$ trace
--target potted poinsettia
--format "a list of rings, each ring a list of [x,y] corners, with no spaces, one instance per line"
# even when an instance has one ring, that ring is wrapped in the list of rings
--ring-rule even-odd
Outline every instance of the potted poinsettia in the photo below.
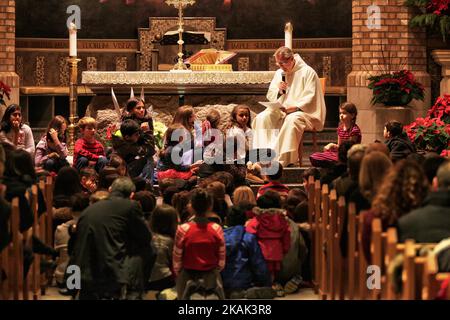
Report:
[[[439,97],[427,114],[425,118],[418,118],[404,128],[409,138],[415,145],[417,149],[427,152],[431,152],[442,153],[443,155],[447,155],[450,148],[450,95],[444,95],[443,97]]]
[[[10,99],[11,88],[6,84],[4,82],[0,81],[0,105],[5,105],[6,107],[6,102],[5,102],[4,98],[6,95],[6,98]]]
[[[406,0],[405,5],[409,7],[413,7],[418,8],[418,13],[411,19],[410,24],[413,27],[427,27],[431,32],[438,33],[442,36],[444,43],[446,39],[450,32],[450,0]]]
[[[391,71],[386,71],[381,74],[372,76],[368,78],[369,81],[368,88],[372,90],[372,98],[371,102],[374,106],[376,110],[375,114],[376,138],[382,141],[383,137],[383,130],[386,122],[390,120],[395,119],[403,123],[410,123],[414,118],[414,110],[409,105],[412,100],[424,100],[424,89],[423,85],[417,82],[413,74],[407,70]]]
[[[372,90],[373,92],[372,104],[380,103],[386,106],[407,106],[413,99],[424,100],[424,89],[423,85],[416,81],[414,76],[409,70],[400,70],[400,71],[384,73],[383,74],[369,77],[369,83],[368,88]]]

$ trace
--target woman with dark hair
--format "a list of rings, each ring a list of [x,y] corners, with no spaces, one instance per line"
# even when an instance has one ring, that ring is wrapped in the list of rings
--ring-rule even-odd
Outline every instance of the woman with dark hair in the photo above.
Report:
[[[152,183],[154,162],[153,164],[153,156],[155,153],[155,144],[153,120],[150,112],[145,107],[145,102],[141,99],[132,98],[127,101],[125,114],[122,117],[122,124],[127,120],[131,120],[135,121],[140,129],[138,141],[136,142],[140,149],[137,156],[131,162],[127,157],[127,148],[122,146],[117,152],[127,163],[128,167],[128,171],[131,177],[139,176],[145,179],[150,183]],[[119,141],[121,139],[115,139],[115,141]],[[122,133],[123,137],[125,135],[123,131]]]
[[[31,187],[37,180],[31,156],[26,150],[9,150],[6,157],[5,170],[3,179],[3,183],[6,187],[5,199],[10,202],[15,198],[19,198],[19,211],[20,215],[19,230],[22,233],[29,233],[31,236],[31,229],[34,219],[33,212],[29,203],[26,197],[27,192],[31,197]],[[36,253],[48,255],[56,257],[57,253],[54,249],[45,245],[39,238],[30,236],[31,241],[24,244],[23,255],[24,253],[24,273],[26,275],[33,259],[32,253]],[[38,187],[38,217],[47,210],[44,198],[40,189]]]
[[[399,218],[407,214],[413,210],[421,206],[429,191],[426,177],[420,165],[412,161],[402,160],[397,162],[395,166],[391,168],[383,180],[377,193],[372,202],[372,208],[364,215],[364,223],[362,237],[364,252],[367,261],[370,262],[371,225],[374,218],[380,218],[382,223],[382,228],[384,232],[390,227],[397,227]]]
[[[68,150],[66,144],[66,136],[67,122],[65,118],[61,116],[56,116],[49,123],[46,133],[37,144],[35,156],[35,167],[42,167],[48,171],[57,173],[63,166],[70,166],[66,158],[68,154]]]
[[[59,172],[57,178],[56,176],[54,191],[54,204],[55,208],[66,207],[71,207],[72,205],[71,197],[77,193],[82,192],[82,186],[80,182],[80,177],[78,172],[75,168],[71,167],[63,167]]]
[[[22,149],[28,152],[33,156],[35,151],[35,147],[33,135],[30,127],[22,122],[21,106],[15,104],[10,104],[6,109],[0,124],[1,127],[0,132],[0,141],[8,143],[15,146],[18,149]]]

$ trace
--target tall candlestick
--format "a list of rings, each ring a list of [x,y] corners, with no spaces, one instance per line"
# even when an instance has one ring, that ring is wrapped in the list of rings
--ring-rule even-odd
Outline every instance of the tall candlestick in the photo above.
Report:
[[[188,7],[186,6],[195,4],[196,0],[165,0],[166,4],[171,5],[172,5],[177,8],[178,8],[179,22],[178,26],[179,38],[178,42],[177,42],[179,46],[178,58],[178,62],[174,67],[172,70],[176,70],[181,71],[186,70],[188,69],[183,60],[183,47],[184,41],[182,37],[184,31],[183,12],[183,8]]]
[[[294,47],[292,47],[293,37],[293,26],[289,21],[285,26],[285,47],[287,47],[291,49]]]
[[[78,56],[77,55],[77,29],[76,25],[72,22],[70,25],[69,32],[69,37],[70,51],[69,56],[74,57]]]

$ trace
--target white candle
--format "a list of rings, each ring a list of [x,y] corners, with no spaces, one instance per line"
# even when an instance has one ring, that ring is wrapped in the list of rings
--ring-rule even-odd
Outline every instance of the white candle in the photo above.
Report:
[[[77,29],[76,25],[72,22],[70,25],[69,32],[69,37],[70,51],[69,55],[72,57],[76,57],[77,55]]]
[[[285,25],[285,47],[292,49],[293,33],[293,27],[291,23],[290,22]]]

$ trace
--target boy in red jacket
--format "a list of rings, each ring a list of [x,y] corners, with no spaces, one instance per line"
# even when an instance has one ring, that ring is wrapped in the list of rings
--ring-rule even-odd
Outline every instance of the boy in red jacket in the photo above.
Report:
[[[204,189],[198,188],[192,192],[190,204],[196,215],[193,220],[178,227],[175,238],[175,242],[173,254],[173,264],[174,272],[177,276],[177,295],[179,300],[188,299],[190,294],[187,285],[189,283],[202,283],[203,290],[216,293],[219,299],[225,299],[220,271],[225,267],[225,244],[223,232],[221,226],[208,220],[205,215],[212,209],[213,203],[213,197]]]
[[[105,151],[103,146],[100,142],[95,139],[96,127],[96,120],[90,117],[85,117],[79,120],[78,124],[80,131],[82,137],[76,141],[74,149],[73,165],[79,171],[83,168],[89,166],[94,168],[98,172],[109,162],[105,156]]]

